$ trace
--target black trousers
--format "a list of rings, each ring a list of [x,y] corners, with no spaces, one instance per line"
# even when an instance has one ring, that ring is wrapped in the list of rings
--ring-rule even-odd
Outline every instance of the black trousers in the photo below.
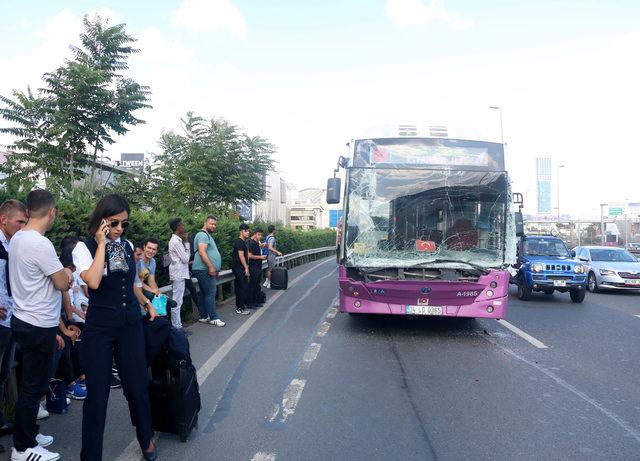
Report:
[[[185,279],[185,288],[189,291],[190,295],[193,305],[197,310],[198,308],[198,292],[190,276],[189,278]]]
[[[116,362],[124,393],[128,403],[132,423],[136,428],[136,435],[142,450],[147,449],[153,436],[150,405],[148,390],[148,374],[145,353],[145,341],[141,322],[119,326],[106,325],[99,322],[92,322],[89,316],[82,334],[81,351],[86,377],[87,395],[83,409],[81,460],[98,461],[102,460],[103,438],[110,388],[112,363],[114,356]],[[88,309],[101,309],[96,306]]]
[[[236,297],[235,302],[237,308],[244,308],[248,301],[250,293],[249,290],[249,278],[245,274],[243,270],[234,269],[233,272],[235,279],[235,293]]]
[[[259,300],[260,287],[260,283],[262,279],[262,269],[261,267],[262,261],[260,261],[260,266],[256,268],[250,268],[250,275],[248,292],[249,292],[247,303],[251,304],[258,304]]]
[[[14,432],[13,436],[15,449],[22,452],[37,445],[36,437],[39,427],[36,422],[39,404],[41,397],[46,394],[51,376],[51,371],[56,340],[57,327],[47,328],[36,327],[13,316],[11,320],[11,324],[15,340],[21,350],[22,358],[22,374],[21,378],[22,384],[19,392],[15,410]]]

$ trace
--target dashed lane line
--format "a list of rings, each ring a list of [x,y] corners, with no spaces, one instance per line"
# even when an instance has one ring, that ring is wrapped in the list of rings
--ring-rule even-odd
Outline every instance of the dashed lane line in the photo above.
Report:
[[[496,321],[501,325],[519,336],[531,344],[535,347],[541,349],[546,349],[549,347],[539,340],[525,332],[519,328],[514,325],[503,319],[500,319]]]
[[[276,453],[271,453],[259,452],[255,454],[251,460],[252,461],[276,461]]]

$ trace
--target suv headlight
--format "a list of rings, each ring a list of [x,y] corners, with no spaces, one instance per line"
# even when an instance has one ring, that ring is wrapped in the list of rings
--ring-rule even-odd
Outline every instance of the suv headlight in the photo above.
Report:
[[[616,275],[615,271],[606,269],[600,269],[600,271],[599,271],[602,276]]]
[[[535,263],[531,265],[531,270],[534,272],[542,272],[543,268],[543,265],[539,263]]]
[[[584,267],[583,265],[575,265],[574,268],[574,272],[578,274],[583,274],[585,272]]]

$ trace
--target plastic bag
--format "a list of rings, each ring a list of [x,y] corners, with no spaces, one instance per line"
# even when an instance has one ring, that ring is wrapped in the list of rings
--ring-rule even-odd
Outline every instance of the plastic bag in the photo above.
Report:
[[[155,296],[152,301],[152,304],[156,311],[158,315],[162,316],[166,316],[167,314],[167,297],[164,295],[158,295],[160,296]]]

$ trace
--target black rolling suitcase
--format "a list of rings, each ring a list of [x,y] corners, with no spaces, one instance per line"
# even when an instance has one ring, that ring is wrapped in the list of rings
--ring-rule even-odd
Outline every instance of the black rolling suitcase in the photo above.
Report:
[[[201,404],[196,371],[190,360],[177,360],[164,351],[154,362],[152,366],[152,378],[149,386],[149,390],[153,430],[175,434],[180,437],[181,442],[186,442],[191,431],[197,424]]]
[[[288,270],[284,267],[274,267],[271,272],[271,289],[286,290],[288,286]]]

